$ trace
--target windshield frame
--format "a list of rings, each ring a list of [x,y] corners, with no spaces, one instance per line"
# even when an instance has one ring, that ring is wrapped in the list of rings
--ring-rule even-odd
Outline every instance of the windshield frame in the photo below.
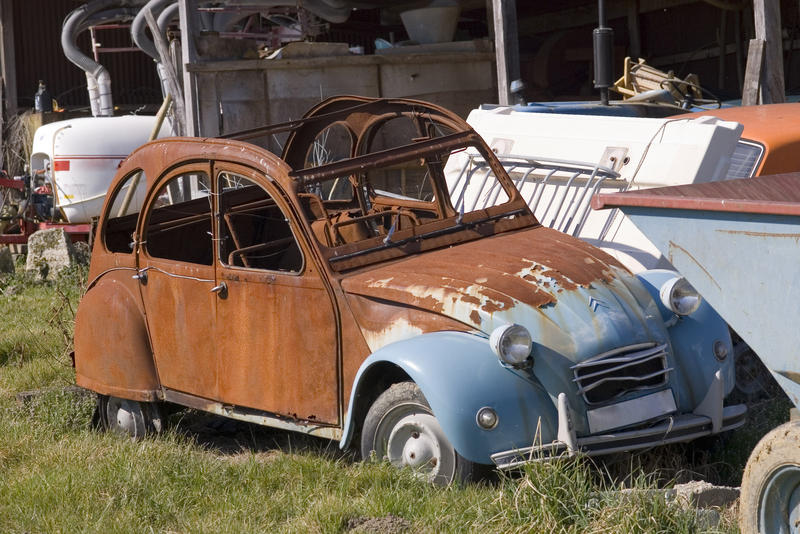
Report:
[[[410,144],[305,169],[292,171],[289,176],[294,181],[294,195],[305,193],[306,188],[327,180],[332,180],[348,175],[363,177],[368,171],[417,159],[430,158],[437,163],[431,166],[430,178],[435,192],[433,202],[440,217],[406,229],[335,246],[329,246],[318,241],[320,251],[333,271],[343,271],[374,263],[459,243],[487,237],[503,232],[534,226],[538,223],[494,154],[474,131],[463,131],[436,138],[418,141]],[[500,185],[508,196],[508,201],[500,205],[461,214],[452,204],[440,160],[444,153],[452,153],[471,149],[477,150],[493,170]],[[409,204],[422,202],[412,199]],[[353,187],[357,192],[362,187]]]

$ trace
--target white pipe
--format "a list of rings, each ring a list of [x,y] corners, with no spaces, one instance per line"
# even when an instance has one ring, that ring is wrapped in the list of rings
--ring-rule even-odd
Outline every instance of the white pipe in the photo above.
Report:
[[[99,94],[98,98],[99,106],[98,116],[114,116],[114,110],[111,89],[111,79],[107,70],[103,67],[96,76]]]
[[[87,87],[89,95],[89,99],[92,113],[92,116],[99,116],[99,92],[97,82],[94,76],[90,71],[86,71]]]

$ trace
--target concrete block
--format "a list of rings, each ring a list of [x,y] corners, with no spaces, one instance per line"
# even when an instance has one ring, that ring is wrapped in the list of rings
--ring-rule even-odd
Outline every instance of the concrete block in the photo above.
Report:
[[[673,489],[675,498],[698,508],[719,507],[724,507],[733,503],[739,496],[739,488],[723,486],[716,486],[710,483],[703,481],[694,481],[683,484],[676,485]]]
[[[53,279],[62,270],[72,265],[75,260],[75,252],[70,240],[64,230],[59,228],[36,231],[28,238],[28,254],[26,264],[26,271],[37,273],[45,279]]]

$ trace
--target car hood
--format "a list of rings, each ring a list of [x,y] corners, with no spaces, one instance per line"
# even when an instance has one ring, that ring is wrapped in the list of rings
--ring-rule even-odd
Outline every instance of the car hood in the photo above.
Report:
[[[358,315],[374,314],[390,318],[381,307],[403,308],[402,328],[389,324],[381,325],[381,332],[363,332],[372,352],[388,343],[440,327],[441,322],[431,321],[431,315],[444,316],[460,325],[487,335],[498,326],[513,323],[524,325],[531,333],[537,351],[554,353],[566,366],[610,350],[645,342],[667,343],[667,335],[656,306],[642,285],[615,260],[605,253],[577,239],[544,227],[538,227],[528,230],[494,236],[414,256],[350,276],[341,282],[352,303],[358,295]],[[356,316],[363,329],[366,323],[374,325],[376,321],[362,321]],[[370,306],[364,306],[365,299],[372,302]]]

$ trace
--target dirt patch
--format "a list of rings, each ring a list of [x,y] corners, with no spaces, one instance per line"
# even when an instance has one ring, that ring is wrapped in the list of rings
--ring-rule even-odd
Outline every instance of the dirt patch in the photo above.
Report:
[[[409,521],[401,517],[391,514],[381,517],[373,518],[363,517],[352,518],[347,522],[346,531],[357,533],[372,533],[377,534],[382,533],[391,534],[395,533],[408,532],[412,525]]]

